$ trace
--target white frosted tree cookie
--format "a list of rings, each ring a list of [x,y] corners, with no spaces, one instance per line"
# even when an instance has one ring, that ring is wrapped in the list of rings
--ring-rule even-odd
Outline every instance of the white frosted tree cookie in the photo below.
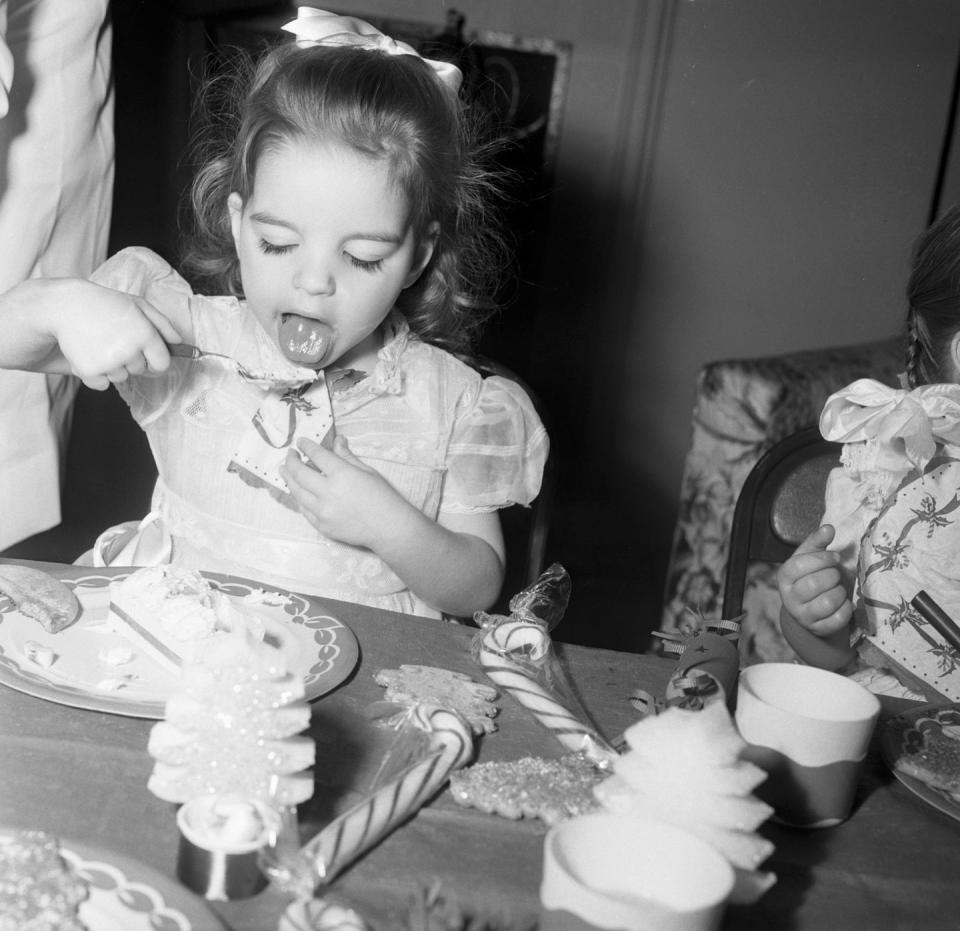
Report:
[[[730,899],[737,904],[756,901],[775,881],[775,876],[760,867],[773,851],[773,843],[756,832],[773,811],[752,792],[766,777],[766,772],[740,756],[746,746],[723,702],[711,702],[696,712],[672,706],[659,715],[646,717],[626,730],[625,737],[630,749],[615,762],[613,775],[595,789],[595,795],[605,809],[615,814],[652,818],[674,824],[702,838],[724,854],[734,868],[736,883]]]
[[[499,709],[492,702],[500,695],[496,688],[478,683],[465,674],[436,667],[404,664],[397,669],[384,669],[375,673],[373,677],[378,684],[386,688],[385,700],[402,704],[430,703],[460,713],[469,723],[475,735],[493,732],[498,728],[493,720]]]

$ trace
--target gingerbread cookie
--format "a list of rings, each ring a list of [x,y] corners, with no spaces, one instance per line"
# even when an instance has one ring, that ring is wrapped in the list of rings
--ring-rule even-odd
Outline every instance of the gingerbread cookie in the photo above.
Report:
[[[474,734],[491,733],[498,729],[492,719],[498,712],[498,708],[491,703],[500,695],[494,687],[477,683],[465,674],[436,667],[413,665],[402,665],[399,669],[381,670],[374,674],[374,680],[380,685],[386,687],[385,700],[405,704],[428,702],[449,710],[457,711],[468,721]]]
[[[454,799],[461,805],[513,819],[536,817],[551,825],[598,808],[599,804],[593,794],[593,787],[607,777],[582,757],[571,755],[559,760],[527,757],[511,762],[492,762],[482,763],[451,773],[450,789]]]

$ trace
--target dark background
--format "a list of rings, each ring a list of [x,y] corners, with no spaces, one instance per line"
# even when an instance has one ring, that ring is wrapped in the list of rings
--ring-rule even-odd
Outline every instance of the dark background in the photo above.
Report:
[[[539,282],[554,180],[548,112],[558,65],[554,52],[462,45],[454,22],[442,33],[409,31],[410,23],[376,22],[426,51],[457,58],[466,73],[465,88],[492,115],[501,133],[512,140],[500,157],[514,180],[506,220],[516,239],[516,269],[500,297],[505,307],[487,326],[479,351],[508,366],[528,383],[552,432],[557,490],[551,501],[546,562],[560,561],[572,575],[573,591],[567,614],[555,634],[557,640],[639,651],[647,646],[643,629],[622,619],[659,612],[663,566],[645,548],[633,547],[622,535],[622,521],[604,520],[604,510],[583,502],[582,456],[576,437],[563,434],[568,422],[556,401],[537,384],[532,324],[543,296]],[[189,159],[191,113],[199,75],[234,45],[254,48],[273,32],[279,4],[230,2],[156,3],[151,0],[126,0],[114,4],[114,60],[116,95],[116,183],[109,253],[130,245],[146,245],[176,265],[182,196],[193,171]],[[68,457],[62,525],[10,549],[5,555],[73,561],[107,525],[146,514],[156,472],[146,442],[115,391],[101,393],[80,387]],[[509,555],[515,564],[520,557],[531,514],[507,517]]]

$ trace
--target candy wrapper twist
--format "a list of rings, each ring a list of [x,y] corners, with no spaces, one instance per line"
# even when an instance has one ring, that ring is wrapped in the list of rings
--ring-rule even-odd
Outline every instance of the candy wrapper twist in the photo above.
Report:
[[[471,651],[474,658],[493,682],[510,693],[536,717],[568,750],[582,754],[599,768],[607,769],[618,754],[589,721],[586,713],[570,686],[555,653],[550,634],[562,617],[568,604],[571,586],[569,576],[562,566],[555,564],[547,569],[533,585],[514,596],[509,603],[510,616],[477,613],[473,618],[481,630],[472,643]]]
[[[293,855],[265,856],[263,866],[273,882],[282,890],[303,899],[311,898],[317,889],[329,883],[347,867],[420,809],[446,782],[451,771],[465,765],[473,756],[473,739],[470,726],[458,713],[425,702],[410,708],[391,755],[414,759],[391,779],[373,790],[369,796],[329,824]],[[421,748],[419,756],[410,753],[408,743]]]
[[[681,634],[654,631],[654,637],[661,641],[660,651],[666,656],[677,655],[677,664],[669,680],[662,700],[643,690],[637,690],[631,697],[631,704],[643,714],[657,713],[667,707],[677,706],[689,710],[699,710],[709,703],[720,700],[732,711],[734,704],[740,661],[738,648],[740,625],[738,619],[705,622]]]

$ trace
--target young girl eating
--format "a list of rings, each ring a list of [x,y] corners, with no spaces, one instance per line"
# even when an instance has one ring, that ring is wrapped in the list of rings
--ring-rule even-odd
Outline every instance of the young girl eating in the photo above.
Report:
[[[873,689],[915,698],[960,700],[960,656],[912,602],[923,591],[960,623],[960,521],[957,509],[960,468],[960,206],[944,214],[918,241],[908,287],[907,366],[904,389],[894,389],[868,378],[858,381],[829,397],[821,414],[820,429],[826,439],[844,443],[840,466],[828,478],[824,521],[779,569],[782,632],[802,661],[855,675]]]
[[[226,138],[213,141],[191,191],[197,225],[183,265],[195,288],[149,249],[127,249],[107,261],[88,282],[70,279],[27,282],[0,297],[4,334],[0,366],[48,372],[72,372],[96,390],[115,384],[148,437],[159,473],[150,513],[142,522],[105,531],[92,550],[95,564],[171,564],[247,576],[275,586],[412,613],[469,616],[496,600],[503,578],[504,547],[497,509],[536,498],[548,449],[546,433],[525,392],[509,379],[481,376],[453,354],[468,350],[479,321],[482,273],[489,268],[483,196],[490,182],[477,160],[457,91],[461,74],[449,63],[428,61],[359,20],[301,7],[298,19],[284,27],[298,38],[267,53],[251,76],[234,122],[219,114],[215,124]]]

